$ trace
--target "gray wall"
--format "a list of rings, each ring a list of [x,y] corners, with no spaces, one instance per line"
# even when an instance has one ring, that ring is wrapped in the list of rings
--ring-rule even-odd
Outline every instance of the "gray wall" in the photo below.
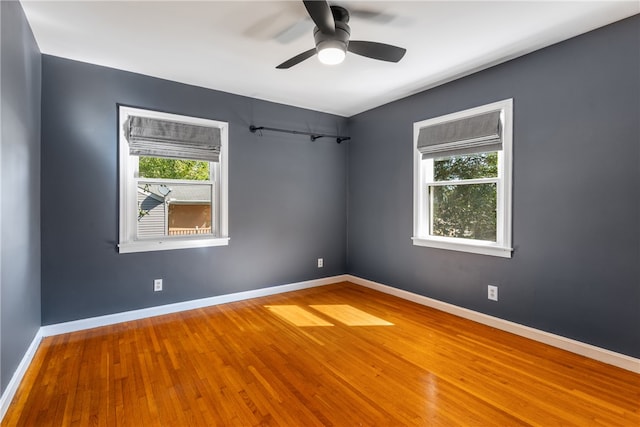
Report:
[[[77,319],[341,274],[346,271],[346,185],[347,145],[323,138],[312,143],[307,137],[264,132],[263,138],[248,131],[249,124],[332,133],[346,133],[346,118],[257,100],[121,71],[43,55],[42,60],[42,321],[44,325]],[[118,254],[116,248],[118,234],[117,103],[139,107],[230,122],[229,226],[230,246],[128,254]],[[154,278],[164,278],[164,292],[152,292]],[[318,270],[315,260],[324,257],[325,267]]]
[[[42,273],[42,325],[350,272],[383,283],[640,358],[640,353],[640,232],[640,146],[639,17],[635,17],[448,84],[347,119],[63,59],[40,55],[18,3],[2,2],[2,120],[1,358],[2,391],[40,324],[40,264]],[[118,255],[116,103],[230,122],[230,246],[222,247]],[[514,97],[514,258],[505,259],[412,246],[412,122],[510,97]],[[350,134],[354,139],[339,146],[325,139],[312,143],[303,137],[266,133],[261,138],[247,131],[250,124]],[[485,297],[488,282],[500,285],[500,302],[491,304]],[[40,149],[40,64],[42,59],[42,143]],[[163,277],[165,291],[152,293],[152,280]],[[323,270],[315,267],[317,257],[326,259]],[[20,201],[22,210],[14,210],[11,200]]]
[[[487,70],[361,114],[350,119],[349,168],[349,273],[450,303],[640,358],[640,215],[638,199],[640,192],[640,82],[639,31],[640,20],[637,16]],[[514,146],[513,259],[507,259],[413,246],[410,239],[412,232],[412,123],[421,120],[507,98],[514,98]],[[499,284],[499,302],[487,301],[487,284]]]
[[[0,5],[1,25],[1,114],[1,147],[0,198],[1,202],[0,271],[0,389],[3,392],[40,326],[40,113],[41,57],[30,28],[19,3],[2,1]]]
[[[640,133],[640,17],[636,16],[470,76],[350,118],[349,186],[348,273],[478,311],[640,358]],[[412,123],[417,121],[507,98],[514,98],[514,184],[513,231],[515,251],[512,259],[507,259],[412,246]],[[499,284],[499,303],[487,301],[487,284]]]

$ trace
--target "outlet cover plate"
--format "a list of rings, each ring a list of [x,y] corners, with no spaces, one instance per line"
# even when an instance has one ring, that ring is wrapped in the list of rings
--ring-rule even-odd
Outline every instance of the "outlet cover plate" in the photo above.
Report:
[[[489,300],[498,301],[498,287],[494,285],[488,285],[488,298]]]
[[[163,289],[163,280],[161,279],[155,279],[154,282],[154,292],[162,291]]]

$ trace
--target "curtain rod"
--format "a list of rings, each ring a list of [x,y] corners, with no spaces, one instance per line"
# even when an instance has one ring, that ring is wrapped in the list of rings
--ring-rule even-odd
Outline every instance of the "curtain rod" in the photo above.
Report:
[[[319,133],[314,133],[302,131],[291,130],[275,128],[268,127],[262,126],[258,126],[250,125],[249,130],[253,133],[263,130],[277,132],[293,134],[300,135],[306,135],[310,136],[311,141],[315,141],[317,139],[325,137],[336,138],[336,142],[339,144],[343,141],[351,140],[351,138],[346,136],[332,135],[325,134]]]

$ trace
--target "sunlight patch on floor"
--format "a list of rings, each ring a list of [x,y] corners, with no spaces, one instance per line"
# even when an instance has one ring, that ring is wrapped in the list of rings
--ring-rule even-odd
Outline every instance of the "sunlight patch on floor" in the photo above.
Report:
[[[306,310],[296,305],[275,305],[273,306],[265,306],[268,310],[287,321],[297,326],[303,327],[310,326],[334,326],[334,325]]]
[[[356,308],[350,305],[310,305],[310,307],[335,320],[350,326],[389,326],[393,324]]]

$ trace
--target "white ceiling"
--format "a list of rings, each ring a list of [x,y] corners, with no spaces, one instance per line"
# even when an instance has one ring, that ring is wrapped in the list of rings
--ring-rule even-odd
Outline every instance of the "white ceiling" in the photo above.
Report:
[[[387,23],[351,16],[351,40],[369,40],[405,47],[408,52],[399,64],[387,63],[349,54],[344,63],[336,66],[321,65],[315,56],[288,70],[276,70],[275,66],[297,54],[314,47],[311,24],[301,1],[206,1],[196,2],[174,1],[78,1],[72,2],[23,0],[22,4],[42,53],[125,70],[204,87],[345,116],[352,115],[522,55],[635,14],[640,13],[640,1],[329,1],[348,9],[381,12],[381,18],[393,16]],[[289,34],[302,31],[296,40],[285,42],[286,35],[278,35],[295,24]]]

